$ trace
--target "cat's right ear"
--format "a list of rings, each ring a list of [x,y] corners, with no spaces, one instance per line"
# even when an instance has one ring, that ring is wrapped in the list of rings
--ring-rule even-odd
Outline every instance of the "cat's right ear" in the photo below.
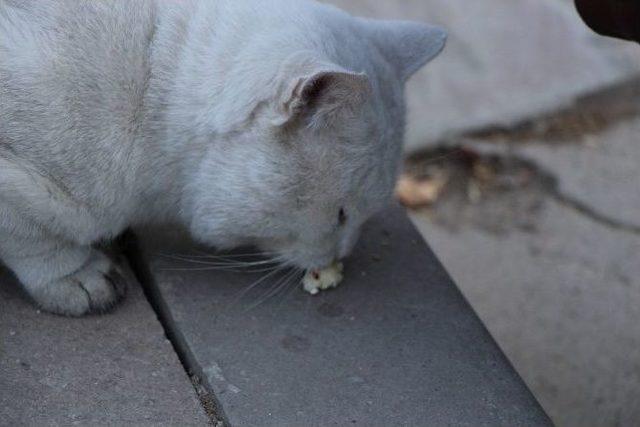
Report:
[[[305,117],[316,122],[325,122],[346,109],[357,105],[362,102],[371,91],[370,81],[366,74],[352,72],[339,68],[322,69],[294,79],[285,86],[276,106],[276,114],[271,121],[275,126],[283,126],[300,118]]]
[[[363,20],[374,43],[385,58],[395,69],[398,76],[404,82],[421,68],[437,56],[444,48],[447,37],[446,31],[439,27],[431,25],[407,21],[392,21],[365,19]]]

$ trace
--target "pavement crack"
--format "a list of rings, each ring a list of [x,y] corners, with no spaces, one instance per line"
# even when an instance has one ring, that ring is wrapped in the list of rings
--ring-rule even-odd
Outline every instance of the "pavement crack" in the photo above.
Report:
[[[141,286],[146,298],[157,317],[169,341],[192,384],[204,411],[208,417],[210,425],[216,427],[224,427],[229,425],[220,402],[216,398],[211,389],[206,387],[202,382],[203,375],[184,337],[177,326],[164,300],[153,285],[153,280],[146,264],[142,258],[135,234],[130,229],[120,238],[118,243],[121,251],[126,257],[133,272]]]
[[[521,156],[512,152],[506,155],[512,159],[525,162],[529,162],[535,169],[539,175],[546,177],[547,185],[543,186],[546,193],[560,204],[589,219],[599,224],[612,229],[640,235],[640,225],[624,222],[610,217],[593,208],[579,198],[573,197],[562,192],[559,180],[556,175],[537,162],[532,161],[525,156]]]
[[[594,208],[580,198],[566,194],[562,190],[561,180],[554,173],[538,162],[511,149],[478,143],[465,143],[439,146],[415,155],[406,160],[405,175],[410,177],[412,195],[422,189],[441,188],[423,204],[410,204],[415,201],[399,191],[398,195],[405,205],[413,209],[424,208],[428,210],[430,218],[440,225],[454,230],[465,224],[498,234],[517,229],[536,231],[537,214],[545,199],[552,199],[561,205],[590,220],[611,229],[640,235],[640,225],[614,219]]]
[[[640,235],[640,226],[616,220],[605,215],[592,208],[585,203],[577,199],[562,193],[557,185],[550,190],[550,194],[553,198],[564,206],[569,208],[578,213],[600,224],[613,229]]]

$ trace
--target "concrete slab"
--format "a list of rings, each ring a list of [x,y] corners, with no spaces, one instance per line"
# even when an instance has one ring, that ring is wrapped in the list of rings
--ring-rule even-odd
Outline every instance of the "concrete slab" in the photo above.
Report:
[[[579,18],[571,1],[549,0],[415,0],[397,1],[359,0],[327,0],[355,14],[380,18],[409,19],[439,24],[448,29],[450,36],[444,53],[412,79],[407,90],[409,107],[407,146],[408,151],[415,151],[448,134],[491,125],[507,126],[524,118],[566,106],[578,95],[598,90],[640,73],[640,47],[632,43],[603,38],[590,31]]]
[[[206,266],[178,261],[162,254],[194,255],[203,250],[187,240],[180,231],[149,231],[141,237],[143,258],[138,263],[147,266],[146,278],[156,291],[156,303],[195,370],[200,372],[216,395],[230,424],[239,426],[402,425],[549,425],[549,421],[400,208],[391,208],[366,225],[363,237],[354,254],[346,263],[346,280],[338,289],[313,297],[305,293],[293,282],[278,295],[254,306],[255,302],[281,281],[267,280],[242,299],[238,295],[265,273],[244,274],[220,270],[208,270]]]
[[[638,425],[640,418],[638,399],[640,392],[640,323],[640,264],[637,257],[640,252],[640,235],[610,228],[550,198],[540,204],[535,215],[515,209],[505,196],[504,209],[510,210],[513,217],[528,217],[529,224],[524,230],[515,223],[513,229],[496,233],[471,223],[459,223],[455,229],[438,225],[423,215],[414,215],[416,223],[501,347],[528,384],[556,425],[569,427]]]
[[[518,155],[533,162],[556,178],[560,193],[578,202],[600,216],[609,218],[620,225],[640,230],[640,154],[640,144],[638,140],[640,133],[640,116],[631,120],[618,123],[600,134],[588,136],[583,140],[562,144],[555,144],[548,141],[524,144],[513,151]]]
[[[170,343],[166,340],[160,325],[138,286],[130,288],[128,298],[117,311],[109,315],[76,319],[64,318],[39,312],[26,298],[8,272],[0,267],[0,425],[12,426],[25,425],[207,425],[208,421],[193,388]]]

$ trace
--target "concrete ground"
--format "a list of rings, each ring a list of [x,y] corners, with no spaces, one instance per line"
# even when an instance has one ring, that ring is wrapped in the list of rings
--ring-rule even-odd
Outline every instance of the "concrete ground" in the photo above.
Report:
[[[277,271],[264,265],[239,273],[237,263],[248,258],[239,253],[225,255],[232,263],[220,268],[221,258],[201,257],[212,249],[196,245],[175,227],[137,232],[140,249],[131,254],[151,301],[188,370],[198,376],[217,399],[220,414],[232,426],[433,426],[450,425],[542,427],[552,424],[507,361],[400,207],[391,207],[370,220],[344,269],[345,281],[337,288],[311,297],[303,291],[294,270]]]
[[[127,299],[112,313],[75,319],[48,314],[37,309],[22,290],[18,281],[0,264],[0,426],[111,426],[134,425],[175,426],[203,426],[209,422],[203,393],[198,394],[180,362],[139,285],[134,279],[130,278]]]
[[[470,137],[452,138],[439,149],[411,158],[407,169],[412,176],[431,182],[434,176],[444,177],[447,183],[434,205],[414,211],[414,221],[521,375],[558,426],[628,426],[640,424],[640,279],[640,142],[640,117],[637,110],[637,84],[630,84],[554,115],[502,129],[490,129]]]

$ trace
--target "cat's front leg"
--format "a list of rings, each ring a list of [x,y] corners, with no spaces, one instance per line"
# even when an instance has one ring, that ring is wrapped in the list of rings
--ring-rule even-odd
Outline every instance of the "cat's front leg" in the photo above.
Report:
[[[35,168],[29,168],[16,161],[9,161],[0,157],[0,260],[14,272],[28,293],[44,310],[62,315],[77,316],[110,310],[126,293],[125,269],[119,266],[101,251],[91,246],[100,230],[90,213],[49,180],[37,173]]]
[[[123,268],[119,266],[100,250],[59,240],[50,239],[33,240],[17,239],[13,236],[12,248],[7,248],[7,243],[1,244],[6,249],[2,252],[3,260],[16,275],[28,293],[42,309],[53,313],[71,316],[79,316],[91,313],[101,313],[109,310],[123,298],[126,292],[126,282]]]
[[[107,311],[115,305],[126,293],[125,270],[114,262],[100,250],[79,244],[54,234],[16,209],[12,208],[4,199],[4,204],[0,203],[0,258],[16,275],[28,293],[40,307],[47,311],[58,314],[76,316]]]

